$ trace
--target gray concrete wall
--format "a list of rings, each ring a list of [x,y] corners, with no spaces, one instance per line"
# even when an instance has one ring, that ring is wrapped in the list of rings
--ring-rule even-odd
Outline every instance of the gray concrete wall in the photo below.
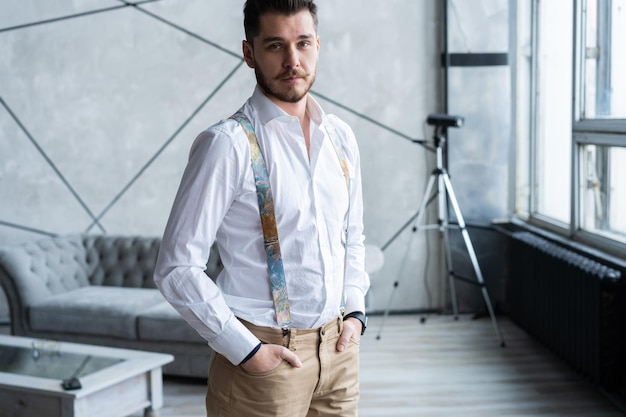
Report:
[[[508,58],[510,9],[508,0],[450,0],[448,12],[448,50],[450,54],[465,54],[469,65],[450,66],[448,81],[448,113],[461,115],[466,119],[463,128],[449,130],[448,152],[450,177],[477,256],[478,265],[486,283],[492,303],[497,310],[506,310],[504,297],[506,284],[504,246],[502,236],[488,227],[495,219],[509,219],[512,211],[509,189],[511,170],[511,152],[513,148],[511,130],[511,72]],[[466,245],[458,232],[452,234],[451,243],[456,272],[465,277],[476,278]],[[461,310],[480,311],[485,305],[479,287],[460,281],[456,288]],[[483,54],[503,54],[506,61],[482,62],[477,56]]]
[[[242,0],[165,0],[137,3],[136,7],[117,0],[93,0],[44,2],[35,0],[3,0],[0,13],[0,244],[11,244],[53,235],[89,233],[161,235],[192,141],[199,131],[236,110],[254,89],[254,73],[241,62]],[[427,114],[441,109],[439,60],[442,2],[431,0],[319,0],[321,55],[314,93],[327,112],[337,114],[353,126],[362,152],[367,243],[385,247],[386,266],[373,277],[371,308],[377,311],[386,308],[396,280],[402,290],[393,292],[393,308],[400,311],[442,306],[441,261],[435,238],[406,231],[389,241],[416,211],[433,164],[433,154],[409,140],[426,138],[431,134],[423,122]],[[501,217],[506,198],[498,181],[487,204],[489,217]],[[468,140],[472,148],[467,158],[483,162],[486,147]],[[480,210],[481,201],[463,202],[473,211]],[[492,138],[476,133],[472,139],[487,141],[491,150]],[[480,178],[490,178],[491,174],[478,170]],[[480,75],[471,82],[482,83]]]

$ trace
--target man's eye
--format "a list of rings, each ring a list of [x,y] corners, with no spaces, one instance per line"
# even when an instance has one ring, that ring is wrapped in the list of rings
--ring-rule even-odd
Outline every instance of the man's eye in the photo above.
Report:
[[[282,46],[279,44],[270,44],[268,47],[268,49],[273,50],[279,50]]]
[[[301,49],[302,48],[306,48],[310,46],[311,44],[311,42],[309,41],[304,41],[300,42],[300,44]]]

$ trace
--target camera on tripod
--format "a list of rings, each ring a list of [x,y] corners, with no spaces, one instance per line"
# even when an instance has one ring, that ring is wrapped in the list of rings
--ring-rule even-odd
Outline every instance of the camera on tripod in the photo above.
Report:
[[[464,122],[464,118],[460,116],[451,115],[445,114],[438,114],[436,113],[428,115],[427,120],[427,124],[440,127],[452,127],[457,128],[461,128]]]
[[[450,127],[457,128],[462,127],[464,123],[464,117],[446,114],[433,113],[427,116],[426,123],[435,126],[433,137],[434,149],[436,153],[436,166],[432,171],[423,196],[421,204],[416,214],[407,222],[401,228],[383,248],[383,250],[407,227],[413,222],[413,232],[417,232],[421,228],[439,230],[444,248],[446,267],[448,275],[448,283],[454,316],[458,320],[458,307],[454,279],[459,279],[480,288],[485,304],[502,347],[506,346],[504,339],[496,318],[474,247],[453,189],[449,174],[445,166],[445,161],[443,149],[446,142],[446,129]],[[451,208],[454,212],[456,220],[455,225],[460,231],[468,255],[473,268],[475,279],[463,277],[454,273],[453,268],[452,250],[448,233],[450,227],[449,214]],[[434,201],[438,203],[438,218],[436,223],[423,225],[427,206]],[[391,303],[391,298],[383,316],[387,317]],[[392,296],[398,287],[399,282],[395,281]],[[425,144],[423,140],[414,140],[415,143]],[[380,340],[380,331],[376,338]],[[425,319],[423,317],[420,322],[424,323]]]

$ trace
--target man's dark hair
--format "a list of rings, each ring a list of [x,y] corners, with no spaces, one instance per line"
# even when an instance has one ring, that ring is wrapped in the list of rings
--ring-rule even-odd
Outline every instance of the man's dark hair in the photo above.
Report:
[[[316,31],[318,26],[317,7],[313,0],[247,0],[244,6],[244,27],[246,39],[251,45],[253,40],[260,32],[260,17],[267,13],[276,13],[291,16],[303,10],[309,10],[313,19]]]

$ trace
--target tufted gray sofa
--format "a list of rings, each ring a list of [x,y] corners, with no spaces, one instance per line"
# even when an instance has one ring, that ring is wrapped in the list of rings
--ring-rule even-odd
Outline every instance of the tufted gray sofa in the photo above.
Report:
[[[164,374],[206,378],[211,351],[206,341],[197,334],[164,299],[154,285],[153,273],[160,242],[158,238],[97,235],[75,235],[45,239],[0,248],[0,283],[5,291],[9,304],[12,331],[15,335],[168,353],[176,359],[164,367]],[[214,278],[222,267],[217,249],[213,248],[207,267],[207,273]]]

